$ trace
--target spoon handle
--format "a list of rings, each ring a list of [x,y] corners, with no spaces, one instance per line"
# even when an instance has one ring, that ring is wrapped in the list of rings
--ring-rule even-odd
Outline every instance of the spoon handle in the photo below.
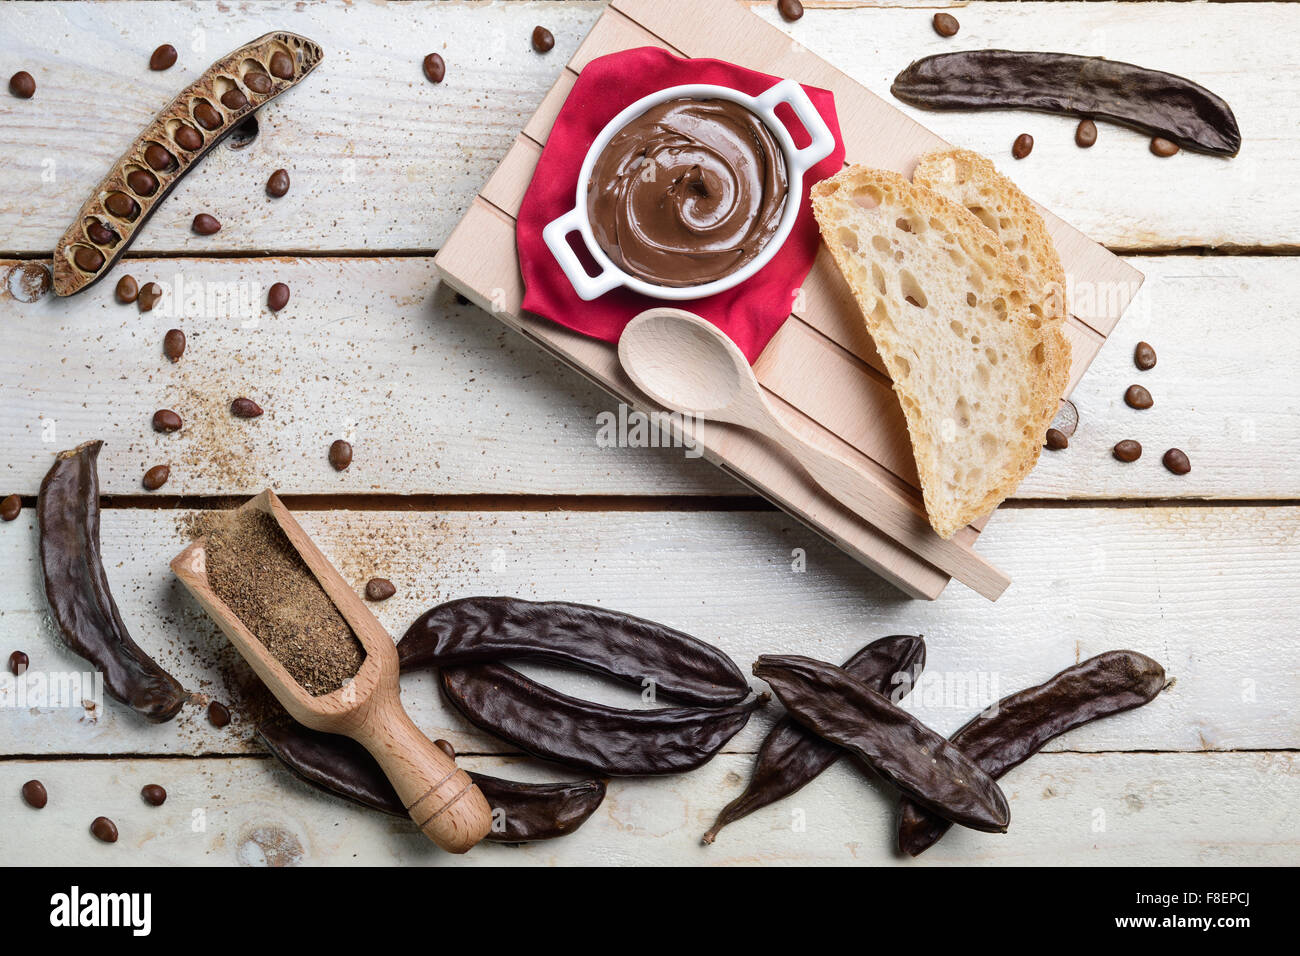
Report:
[[[765,415],[760,419],[755,415],[750,425],[789,451],[819,486],[855,514],[907,547],[921,557],[990,599],[995,599],[1010,585],[1010,578],[975,554],[972,550],[952,540],[945,540],[933,531],[925,515],[911,500],[847,460],[804,439],[778,418],[771,406],[764,400]]]

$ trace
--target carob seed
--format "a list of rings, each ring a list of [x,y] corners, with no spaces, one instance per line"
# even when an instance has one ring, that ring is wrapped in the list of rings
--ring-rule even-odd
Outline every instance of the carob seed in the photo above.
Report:
[[[430,53],[423,59],[423,70],[424,74],[429,81],[435,84],[441,83],[445,77],[446,71],[445,60],[437,53]]]
[[[170,433],[180,430],[182,426],[182,419],[175,411],[168,409],[159,409],[153,416],[152,423],[154,430],[158,432]]]
[[[220,113],[206,100],[201,100],[195,104],[193,111],[194,118],[205,130],[212,131],[217,129],[221,126],[223,121]]]
[[[1172,156],[1180,151],[1180,147],[1175,143],[1162,137],[1157,136],[1152,138],[1150,145],[1150,151],[1158,157],[1165,158]]]
[[[244,82],[247,87],[260,95],[266,95],[273,89],[273,82],[268,74],[260,72],[250,72],[244,76]]]
[[[352,446],[345,440],[339,439],[332,442],[328,452],[328,460],[337,472],[344,470],[352,463],[353,451]]]
[[[104,201],[105,208],[109,213],[118,218],[133,221],[139,212],[139,205],[133,198],[122,192],[115,191],[108,194]]]
[[[20,676],[27,671],[30,664],[29,656],[24,652],[20,650],[16,650],[11,653],[8,663],[10,672],[15,676]]]
[[[231,715],[229,709],[223,704],[217,701],[212,701],[209,705],[207,711],[208,720],[214,727],[220,729],[226,727],[231,722]]]
[[[12,75],[9,81],[9,91],[18,98],[27,99],[31,98],[35,91],[35,82],[32,76],[26,71],[20,71]]]
[[[272,312],[278,312],[286,306],[290,298],[290,290],[286,283],[281,282],[277,282],[270,287],[267,300],[268,306]]]
[[[136,284],[134,276],[122,276],[117,282],[117,287],[113,291],[113,295],[117,297],[117,301],[125,305],[130,305],[140,294],[140,287]]]
[[[789,22],[793,22],[798,20],[803,16],[804,12],[803,6],[800,0],[778,0],[778,11],[782,18]]]
[[[15,520],[19,515],[21,511],[21,499],[19,495],[15,494],[11,494],[4,498],[0,503],[0,518],[7,522]]]
[[[42,809],[48,804],[48,796],[47,789],[41,781],[34,779],[26,782],[22,785],[21,792],[24,801],[31,807],[35,809]]]
[[[279,79],[288,80],[294,79],[294,64],[292,58],[286,53],[282,51],[277,51],[270,56],[269,69],[271,74]]]
[[[1139,410],[1144,410],[1153,407],[1154,401],[1149,391],[1141,385],[1134,384],[1128,387],[1124,395],[1124,401],[1129,407]]]
[[[217,219],[209,214],[202,213],[195,216],[192,225],[193,231],[197,234],[206,236],[216,234],[221,228],[221,224]]]
[[[239,89],[230,89],[220,97],[221,103],[229,110],[236,112],[245,108],[248,104],[247,98]]]
[[[375,577],[368,581],[365,588],[365,594],[367,599],[373,602],[383,601],[393,596],[396,592],[396,587],[389,579]]]
[[[92,821],[90,828],[91,834],[103,843],[115,843],[119,836],[118,830],[114,822],[106,817],[100,816]]]
[[[1062,450],[1069,447],[1069,438],[1061,430],[1054,428],[1049,428],[1046,433],[1045,447],[1051,450]]]
[[[539,53],[545,53],[550,51],[554,46],[554,36],[549,30],[541,26],[536,26],[533,31],[531,40],[533,48]]]
[[[146,148],[144,154],[145,163],[152,169],[156,171],[166,171],[172,169],[176,164],[176,159],[166,148],[156,143],[151,143]]]
[[[186,337],[181,329],[170,329],[165,334],[163,342],[163,353],[170,361],[175,362],[183,355],[186,347]]]
[[[266,191],[268,195],[274,198],[279,198],[284,196],[289,191],[290,185],[290,178],[286,170],[282,168],[274,171],[268,179],[266,186]]]
[[[147,470],[142,479],[142,485],[146,490],[153,491],[163,486],[168,480],[170,473],[169,465],[156,465]]]
[[[100,245],[115,245],[119,238],[118,234],[101,222],[97,221],[93,221],[87,227],[87,236],[94,242]]]
[[[936,13],[933,18],[932,23],[934,29],[937,34],[945,38],[953,36],[957,34],[960,28],[959,21],[952,15],[945,13]]]
[[[1150,344],[1144,341],[1140,341],[1137,345],[1134,352],[1134,362],[1136,367],[1141,370],[1149,370],[1157,365],[1157,357],[1156,352]]]
[[[1019,160],[1027,157],[1032,151],[1034,144],[1033,136],[1027,133],[1022,133],[1013,141],[1012,152],[1013,158]]]
[[[449,758],[454,760],[456,757],[456,753],[454,747],[449,741],[440,738],[434,741],[435,746],[436,746],[446,754]]]
[[[1163,455],[1162,462],[1169,471],[1176,475],[1184,475],[1190,472],[1191,466],[1188,456],[1178,448],[1171,448]]]
[[[263,415],[263,410],[257,403],[250,399],[245,397],[238,397],[231,402],[231,411],[234,416],[241,418],[255,418]]]
[[[1122,440],[1115,445],[1113,449],[1113,457],[1122,462],[1129,463],[1136,461],[1141,457],[1142,449],[1140,443],[1134,440]]]
[[[202,135],[193,127],[183,124],[177,127],[173,135],[174,141],[182,148],[188,151],[195,151],[201,148],[204,142]]]
[[[86,246],[78,246],[74,254],[74,262],[78,268],[88,272],[96,272],[105,262],[103,254],[95,248]]]
[[[162,288],[155,282],[149,282],[140,288],[137,299],[139,311],[143,313],[151,311],[157,302],[162,296]]]
[[[1076,129],[1075,136],[1075,143],[1081,148],[1089,148],[1096,144],[1098,132],[1095,122],[1090,119],[1085,119],[1080,121]]]
[[[168,69],[176,63],[178,55],[176,48],[170,44],[164,44],[157,47],[150,56],[149,68],[154,71],[163,71]]]
[[[165,801],[167,797],[166,791],[162,786],[155,784],[148,784],[142,787],[141,794],[142,798],[149,804],[156,807],[162,805]]]

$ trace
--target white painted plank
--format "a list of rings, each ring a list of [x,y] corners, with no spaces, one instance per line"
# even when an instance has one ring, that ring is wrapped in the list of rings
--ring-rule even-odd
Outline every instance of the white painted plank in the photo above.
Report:
[[[263,136],[242,153],[223,148],[183,183],[145,230],[136,248],[150,251],[436,249],[507,149],[602,8],[591,3],[305,5],[279,0],[273,5],[6,3],[0,54],[34,73],[39,87],[34,100],[0,100],[0,167],[20,186],[0,196],[0,230],[7,251],[50,250],[91,187],[159,105],[217,56],[274,24],[308,35],[326,47],[326,61],[303,87],[264,110]],[[1290,3],[973,3],[960,6],[961,34],[945,42],[929,26],[934,7],[916,1],[908,7],[857,4],[847,8],[813,8],[795,25],[782,22],[770,3],[752,9],[881,95],[909,60],[943,50],[996,46],[1098,54],[1187,75],[1227,98],[1237,114],[1247,145],[1234,161],[1185,154],[1163,161],[1150,156],[1143,136],[1107,125],[1091,151],[1073,146],[1071,119],[1028,114],[914,113],[938,135],[994,157],[1033,196],[1096,240],[1122,248],[1294,244],[1300,241],[1300,199],[1290,187],[1300,173],[1300,84],[1289,39],[1300,25],[1300,8]],[[183,49],[180,65],[160,75],[144,68],[150,49],[165,36]],[[294,189],[274,204],[261,194],[267,173],[282,165],[292,170]],[[449,78],[437,88],[423,80],[419,61],[434,48],[446,56]],[[193,237],[187,225],[200,208],[216,213],[224,228],[216,237]],[[553,29],[557,48],[544,57],[532,53],[527,38],[538,21]],[[1038,144],[1029,160],[1012,163],[1009,143],[1022,131],[1032,131]],[[116,108],[86,112],[83,91],[91,87]],[[206,40],[202,56],[186,46],[197,28]],[[40,177],[47,160],[57,163],[53,183]]]
[[[1291,622],[1278,609],[1300,604],[1300,508],[1083,508],[1012,508],[991,521],[982,550],[1016,582],[995,606],[955,583],[937,603],[910,601],[780,513],[490,513],[302,512],[300,522],[357,587],[375,573],[393,579],[399,594],[374,610],[395,636],[428,606],[454,597],[491,593],[602,604],[678,627],[723,647],[746,672],[760,653],[798,653],[838,662],[872,638],[902,632],[927,636],[930,680],[912,707],[937,729],[949,733],[993,699],[1047,678],[1077,660],[1111,649],[1131,648],[1157,657],[1178,684],[1140,710],[1077,731],[1053,749],[1092,750],[1288,749],[1300,745],[1300,675],[1295,668]],[[230,687],[234,652],[173,579],[165,564],[186,543],[178,528],[187,513],[114,509],[102,514],[107,571],[123,615],[138,642],[190,687],[241,707]],[[172,725],[147,725],[111,701],[91,716],[80,707],[20,707],[10,696],[0,700],[0,754],[203,754],[245,751],[251,729],[242,719],[218,732],[191,706]],[[0,529],[0,579],[11,583],[0,592],[0,658],[19,647],[31,656],[33,675],[84,669],[84,663],[57,644],[48,622],[36,559],[31,509]],[[430,674],[408,676],[403,697],[418,724],[465,752],[502,753],[502,744],[467,727],[438,697]],[[586,675],[529,668],[567,691],[635,707],[636,694]],[[731,750],[753,750],[779,708],[771,706],[728,745]],[[806,571],[795,571],[796,548],[805,551]]]
[[[34,495],[55,451],[92,437],[106,439],[100,474],[105,494],[139,494],[142,472],[160,461],[171,461],[170,494],[254,494],[270,483],[283,493],[740,494],[741,486],[681,449],[600,447],[598,415],[618,409],[616,403],[475,307],[457,306],[448,290],[438,288],[431,258],[138,260],[129,267],[139,281],[194,282],[206,292],[234,282],[254,305],[251,328],[238,308],[178,316],[164,305],[145,315],[116,303],[108,285],[69,300],[14,301],[0,282],[0,324],[9,334],[0,362],[0,491]],[[1131,260],[1148,277],[1145,287],[1073,395],[1083,421],[1068,451],[1043,457],[1017,494],[1031,498],[1195,497],[1293,500],[1300,492],[1293,454],[1300,440],[1300,329],[1290,316],[1300,285],[1296,259],[1284,257],[1151,257]],[[185,357],[174,367],[160,355],[162,335],[173,324],[185,328],[191,340]],[[348,432],[356,450],[353,466],[340,475],[326,464],[328,444]],[[243,391],[261,403],[268,413],[256,423],[231,419],[227,403]],[[178,435],[155,435],[149,419],[162,406],[177,410],[188,424]],[[1192,474],[1176,478],[1161,467],[1159,457],[1170,446],[1182,447],[1194,462]],[[277,279],[288,282],[294,294],[287,309],[273,316],[264,307],[265,289]],[[1139,413],[1122,404],[1123,390],[1136,381],[1153,391],[1156,407]],[[1147,451],[1135,465],[1115,463],[1108,450],[1121,438],[1137,438]],[[1140,374],[1131,363],[1137,340],[1150,340],[1161,358],[1155,370]]]
[[[435,849],[411,824],[319,793],[267,759],[6,761],[0,765],[0,792],[13,804],[5,816],[24,825],[0,829],[0,852],[6,860],[31,863],[57,858],[64,865],[508,865],[992,865],[1293,865],[1300,850],[1291,817],[1300,795],[1300,769],[1294,753],[1110,754],[1041,754],[1012,772],[1002,782],[1011,807],[1012,825],[1007,835],[989,835],[956,828],[917,861],[903,860],[894,850],[895,794],[844,760],[792,797],[734,824],[707,848],[698,841],[719,808],[741,788],[752,766],[750,756],[723,755],[691,774],[665,778],[612,781],[605,801],[580,830],[560,839],[522,846],[482,844],[455,861]],[[462,757],[468,768],[518,779],[549,779],[543,772],[509,759]],[[43,780],[50,792],[50,804],[39,813],[20,804],[17,790],[32,776]],[[103,845],[88,834],[89,822],[100,814],[111,817],[119,827],[119,843]],[[165,786],[169,799],[157,809],[144,804],[138,791],[149,782]]]

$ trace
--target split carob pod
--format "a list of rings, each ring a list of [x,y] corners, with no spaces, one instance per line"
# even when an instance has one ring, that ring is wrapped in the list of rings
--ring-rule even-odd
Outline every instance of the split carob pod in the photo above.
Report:
[[[1154,660],[1135,651],[1121,650],[1103,653],[1064,670],[1046,682],[1005,697],[956,731],[949,740],[993,778],[999,778],[1034,754],[1053,738],[1091,721],[1139,707],[1155,698],[1168,684],[1163,666]],[[899,827],[899,849],[914,857],[937,842],[949,830],[950,823],[905,797]]]
[[[46,598],[63,641],[70,649],[90,662],[103,674],[104,688],[112,696],[151,721],[162,722],[172,719],[190,697],[181,684],[133,642],[115,604],[101,560],[97,458],[103,442],[92,440],[60,453],[40,486],[37,505],[40,562]]]
[[[227,54],[157,113],[91,194],[54,249],[53,287],[57,295],[68,296],[85,289],[108,273],[171,190],[201,159],[253,112],[300,82],[323,60],[323,51],[315,42],[291,32],[277,31],[265,35]]]
[[[1229,156],[1238,154],[1242,138],[1233,111],[1221,97],[1183,77],[1105,58],[1046,52],[1023,52],[993,49],[937,54],[913,62],[896,77],[890,91],[899,101],[930,110],[974,110],[1007,109],[1032,110],[1108,121],[1167,139],[1189,149]]]
[[[922,805],[957,823],[985,832],[1005,832],[1011,818],[1006,800],[996,782],[955,746],[842,668],[806,657],[763,655],[755,662],[753,673],[768,683],[793,717],[819,736],[850,751],[889,782]]]
[[[687,634],[644,619],[598,607],[560,602],[537,602],[509,597],[471,597],[443,603],[422,615],[410,626],[397,648],[404,669],[492,662],[514,658],[537,659],[590,670],[640,686],[651,680],[657,693],[684,703],[710,707],[739,703],[751,693],[748,681],[733,661],[721,650]]]
[[[270,752],[298,776],[313,785],[361,805],[400,817],[408,815],[401,801],[376,760],[359,744],[343,736],[313,731],[288,719],[259,724],[257,733]],[[507,843],[523,843],[560,837],[575,831],[594,813],[605,797],[606,783],[597,779],[540,784],[506,780],[472,772],[467,772],[492,807],[493,825],[485,840]]]
[[[702,838],[703,844],[712,844],[723,827],[796,792],[835,763],[845,753],[842,748],[819,737],[786,715],[778,720],[760,746],[754,770],[745,791],[720,811],[715,822]],[[922,637],[901,635],[882,638],[868,644],[844,663],[844,670],[885,696],[895,700],[908,693],[925,666],[925,646]]]
[[[704,764],[744,726],[753,710],[767,699],[765,695],[743,703],[719,708],[682,707],[633,710],[616,708],[575,698],[536,682],[502,663],[489,663],[442,668],[440,677],[445,698],[470,722],[533,755],[592,772],[613,776],[661,775],[687,772]]]

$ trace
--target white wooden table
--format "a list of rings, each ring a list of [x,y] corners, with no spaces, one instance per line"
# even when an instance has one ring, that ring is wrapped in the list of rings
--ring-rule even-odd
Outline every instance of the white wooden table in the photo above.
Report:
[[[1300,190],[1300,5],[1256,3],[981,2],[958,6],[959,38],[943,42],[928,26],[936,5],[912,0],[811,3],[789,35],[881,94],[909,60],[938,50],[992,46],[1099,54],[1188,75],[1231,102],[1246,141],[1239,158],[1150,157],[1145,137],[1105,125],[1095,149],[1077,149],[1071,120],[1030,114],[915,114],[948,140],[989,154],[1034,197],[1137,265],[1148,282],[1074,396],[1083,422],[1068,451],[1045,458],[981,538],[980,550],[1016,580],[996,605],[954,583],[937,603],[909,601],[725,476],[677,450],[599,447],[597,417],[612,401],[436,283],[431,258],[601,10],[599,2],[311,5],[286,1],[265,4],[11,3],[0,6],[0,73],[32,72],[38,91],[30,102],[0,94],[0,276],[17,259],[46,257],[92,185],[158,106],[220,54],[274,27],[320,41],[327,58],[311,79],[261,113],[261,135],[244,150],[220,147],[163,205],[120,268],[141,280],[290,284],[294,298],[279,315],[144,315],[112,302],[112,280],[70,300],[21,303],[0,289],[0,494],[22,493],[28,506],[0,531],[0,654],[25,650],[36,673],[85,669],[55,638],[41,592],[32,501],[55,450],[102,437],[103,547],[118,601],[135,638],[187,685],[226,702],[233,653],[168,573],[188,513],[275,487],[350,581],[389,576],[399,593],[376,610],[395,635],[435,601],[490,592],[598,603],[667,622],[721,645],[746,669],[759,652],[796,652],[838,661],[869,639],[903,631],[927,636],[931,674],[1006,694],[1102,650],[1128,646],[1159,658],[1178,683],[1148,708],[1069,734],[1003,780],[1016,824],[1005,837],[954,831],[920,863],[1280,863],[1300,860],[1300,683],[1292,614],[1300,600],[1300,322]],[[313,792],[260,751],[245,720],[218,731],[192,706],[170,725],[146,725],[110,699],[99,709],[12,706],[0,707],[0,858],[13,862],[206,864],[448,862],[412,826]],[[659,780],[616,780],[598,813],[572,837],[525,847],[482,846],[458,863],[892,863],[894,795],[843,763],[792,798],[732,826],[709,848],[698,837],[746,779],[769,712],[697,773]],[[471,768],[543,780],[557,772],[522,760],[445,709],[428,674],[404,679],[404,698],[420,726],[453,742]],[[953,731],[976,706],[949,693],[914,706],[938,730]],[[623,702],[627,696],[590,678],[529,668],[565,689]],[[175,367],[159,356],[163,330],[185,327],[190,349]],[[161,406],[180,410],[188,427],[173,437],[152,433],[148,419]],[[259,422],[231,422],[224,407],[246,393],[268,409]],[[38,776],[52,796],[39,814],[20,804],[18,786]],[[276,167],[289,168],[294,186],[284,200],[267,201],[261,186]],[[147,499],[139,477],[162,460],[173,467],[167,488]],[[352,468],[335,474],[325,449],[343,435],[356,447]],[[148,52],[166,40],[182,51],[177,67],[147,72]],[[1188,451],[1194,471],[1175,479],[1158,462],[1172,444]],[[1134,380],[1152,389],[1156,408],[1134,413],[1120,398]],[[1114,463],[1109,446],[1132,436],[1148,450],[1136,465]],[[86,828],[101,813],[118,822],[120,843],[100,845]],[[427,84],[419,63],[433,49],[447,59],[447,82]],[[1158,368],[1139,375],[1130,358],[1139,338],[1156,345]],[[187,228],[195,212],[217,214],[223,231],[203,239]],[[1008,146],[1022,130],[1035,134],[1033,156],[1013,166]],[[538,22],[554,31],[556,49],[541,57],[528,44]],[[157,810],[137,795],[151,781],[171,795]],[[753,14],[781,24],[772,3],[757,3]]]

